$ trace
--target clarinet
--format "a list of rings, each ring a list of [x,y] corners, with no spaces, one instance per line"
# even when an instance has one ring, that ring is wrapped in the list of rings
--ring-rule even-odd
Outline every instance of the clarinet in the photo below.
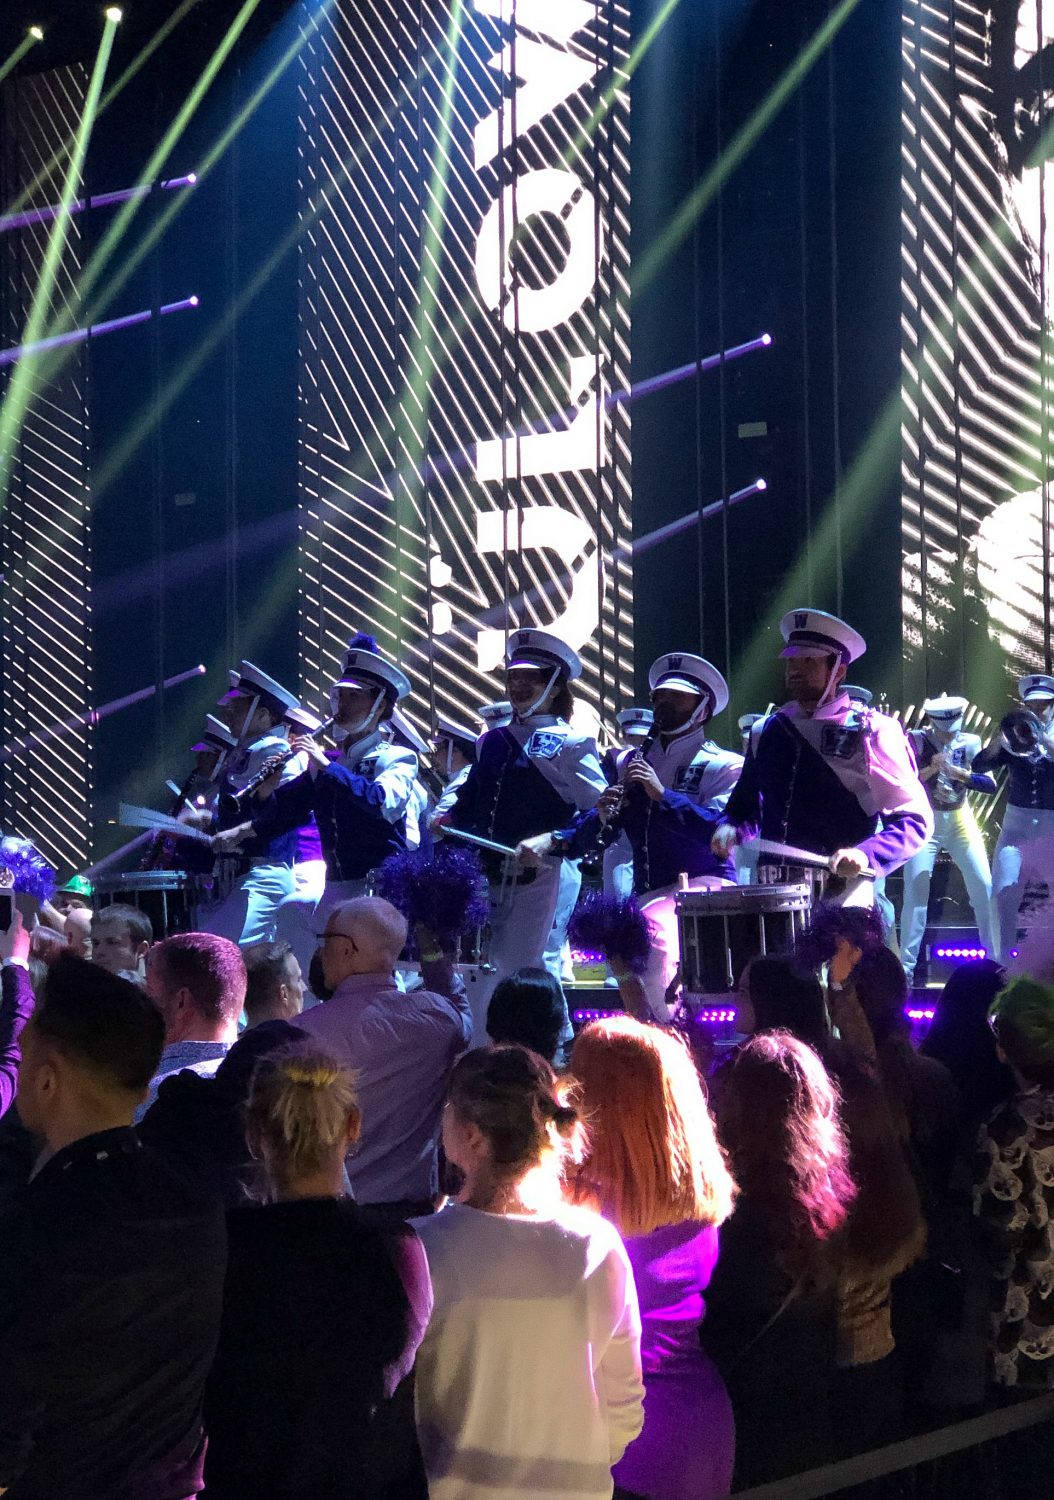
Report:
[[[254,777],[239,791],[227,793],[228,805],[233,804],[235,811],[241,813],[254,793],[277,771],[283,767],[300,752],[290,745],[286,750],[278,752],[268,758]],[[323,722],[310,738],[316,738],[329,732],[336,720],[334,715]]]
[[[155,833],[148,846],[139,864],[139,871],[148,871],[163,868],[172,868],[171,862],[176,854],[177,841],[171,833]],[[176,795],[170,810],[170,816],[178,816],[198,775],[195,767],[189,774]]]
[[[622,774],[622,797],[618,808],[607,822],[600,824],[593,847],[582,856],[580,864],[583,873],[596,874],[602,869],[603,855],[617,840],[623,832],[625,807],[630,794],[624,783],[625,775],[631,765],[645,758],[661,732],[654,726],[638,749],[631,752],[624,762]]]

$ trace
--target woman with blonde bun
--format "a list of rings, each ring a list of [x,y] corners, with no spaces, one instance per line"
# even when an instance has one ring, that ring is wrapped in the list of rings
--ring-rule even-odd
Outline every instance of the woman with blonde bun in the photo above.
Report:
[[[736,1188],[718,1143],[699,1076],[685,1044],[676,1033],[625,1016],[617,1016],[587,1025],[574,1042],[570,1068],[581,1089],[580,1103],[588,1128],[588,1148],[575,1173],[576,1197],[599,1208],[622,1233],[634,1274],[642,1314],[642,1355],[646,1396],[644,1428],[614,1470],[619,1492],[659,1500],[715,1500],[730,1493],[734,1458],[734,1424],[730,1400],[715,1364],[700,1346],[699,1333],[706,1311],[706,1293],[718,1256],[718,1227],[732,1212]]]
[[[207,1500],[371,1500],[424,1493],[414,1486],[412,1442],[399,1440],[389,1402],[411,1366],[431,1309],[431,1290],[422,1249],[411,1229],[382,1233],[345,1194],[344,1157],[360,1133],[353,1071],[314,1042],[299,1042],[263,1058],[254,1073],[246,1107],[247,1140],[260,1169],[259,1202],[228,1215],[229,1260],[219,1347],[205,1398],[209,1444],[205,1475]]]

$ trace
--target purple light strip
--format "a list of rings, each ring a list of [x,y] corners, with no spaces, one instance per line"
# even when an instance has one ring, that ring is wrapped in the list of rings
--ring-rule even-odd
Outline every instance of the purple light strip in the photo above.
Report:
[[[148,184],[74,200],[68,207],[68,214],[73,215],[92,209],[104,208],[145,196],[155,190],[155,185]],[[63,205],[54,205],[37,209],[29,210],[0,217],[0,232],[27,227],[35,224],[48,222],[60,216],[63,211]],[[197,184],[197,174],[191,173],[185,176],[162,181],[156,184],[157,191],[176,190]]]
[[[971,960],[978,960],[988,957],[987,949],[979,946],[957,946],[955,947],[935,947],[932,951],[932,956],[939,959],[957,958]]]
[[[717,500],[703,507],[701,511],[694,511],[654,530],[630,544],[614,549],[612,556],[617,559],[640,556],[652,548],[697,525],[701,517],[706,520],[720,514],[724,509],[767,490],[767,481],[760,477],[749,485],[729,495],[726,500]]]
[[[115,713],[153,696],[161,689],[168,689],[206,674],[206,667],[200,664],[192,668],[121,698],[113,700],[97,709],[93,709],[11,743],[0,752],[0,763],[7,762],[17,755],[40,744],[59,737],[85,725],[93,725]]]
[[[154,315],[153,310],[145,310],[53,336],[33,343],[0,350],[0,367],[14,363],[24,357],[36,355],[54,349],[80,343],[92,338],[142,324],[151,320]],[[158,310],[160,316],[199,307],[199,298],[195,295],[180,301],[164,305]]]

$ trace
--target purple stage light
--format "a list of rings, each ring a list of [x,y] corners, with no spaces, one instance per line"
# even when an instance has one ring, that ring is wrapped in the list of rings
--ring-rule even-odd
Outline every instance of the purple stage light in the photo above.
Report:
[[[610,407],[645,396],[749,354],[772,345],[772,336],[766,333],[745,343],[699,359],[674,369],[638,382],[629,388],[610,392],[605,400],[605,406]]]
[[[989,956],[985,947],[956,946],[954,947],[936,947],[931,950],[931,956],[937,959],[981,960]]]
[[[91,209],[108,207],[148,195],[155,190],[172,191],[197,184],[197,175],[192,173],[181,177],[165,180],[153,185],[148,184],[74,200],[68,207],[67,211],[71,216]],[[39,209],[27,210],[0,217],[0,232],[22,228],[55,220],[63,211],[62,205],[51,205]]]
[[[700,519],[708,519],[720,514],[724,509],[767,490],[767,481],[760,477],[749,485],[729,495],[727,500],[718,500],[662,526],[637,539],[633,543],[614,549],[613,558],[620,559],[639,556],[656,546],[697,525]]]
[[[154,310],[145,310],[56,335],[30,344],[16,346],[0,351],[0,367],[14,363],[24,357],[31,356],[74,344],[150,321],[154,315]],[[179,301],[161,306],[158,310],[160,316],[199,307],[199,299],[196,295]]]
[[[38,745],[62,736],[86,725],[94,725],[113,714],[152,697],[160,690],[166,690],[206,674],[205,665],[199,664],[194,667],[118,699],[112,700],[96,709],[92,709],[52,726],[35,732],[6,746],[0,753],[0,763],[6,762]]]

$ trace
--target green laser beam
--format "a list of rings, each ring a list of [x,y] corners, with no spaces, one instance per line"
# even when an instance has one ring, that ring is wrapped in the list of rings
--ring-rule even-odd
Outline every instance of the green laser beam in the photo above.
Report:
[[[183,0],[179,5],[105,93],[100,101],[97,117],[101,115],[138,73],[157,49],[192,9],[201,4],[203,0]],[[37,191],[48,181],[60,163],[68,158],[75,139],[75,132],[69,139],[56,149],[27,186],[4,212],[5,216],[19,212],[29,204]],[[4,75],[0,71],[0,80]]]
[[[0,84],[5,79],[38,41],[39,39],[27,33],[16,48],[0,66]]]
[[[60,266],[66,248],[71,217],[70,208],[77,195],[116,29],[117,21],[107,18],[90,79],[79,129],[64,181],[60,205],[49,235],[42,266],[22,339],[24,344],[33,344],[42,337]],[[6,498],[17,438],[30,403],[38,374],[32,361],[22,360],[15,365],[0,412],[0,498]]]
[[[841,0],[780,78],[676,212],[655,243],[640,256],[632,279],[633,291],[639,293],[650,283],[662,266],[685,240],[695,224],[803,81],[855,9],[860,0]]]

